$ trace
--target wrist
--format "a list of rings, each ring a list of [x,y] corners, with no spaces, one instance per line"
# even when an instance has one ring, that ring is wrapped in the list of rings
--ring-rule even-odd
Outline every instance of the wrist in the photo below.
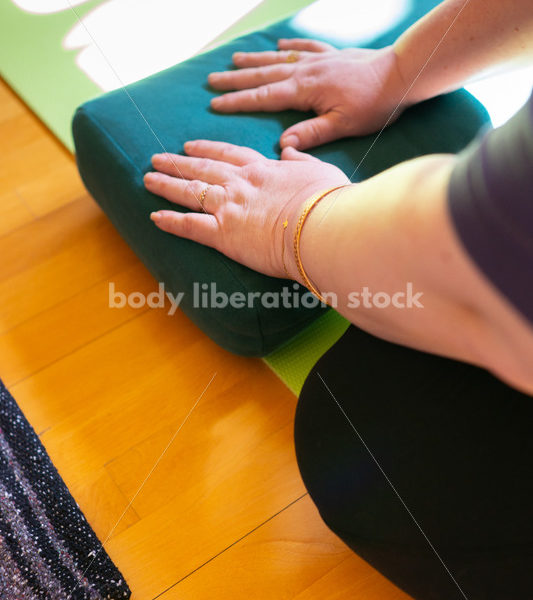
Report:
[[[335,198],[335,191],[339,191],[348,186],[349,182],[343,185],[324,188],[318,190],[302,202],[295,202],[292,206],[287,206],[285,211],[281,213],[278,228],[280,233],[279,252],[281,268],[283,273],[282,277],[289,278],[314,291],[315,293],[320,291],[313,289],[313,284],[310,280],[305,264],[308,260],[303,260],[301,255],[302,249],[302,241],[304,229],[309,230],[309,222],[314,214],[320,210],[322,218],[333,205]],[[326,213],[322,208],[327,204]],[[306,238],[309,238],[309,231],[307,231]]]
[[[445,90],[435,76],[428,77],[431,70],[428,64],[429,60],[424,63],[417,57],[413,49],[409,43],[401,37],[392,47],[396,60],[396,68],[398,76],[403,83],[404,109],[411,106],[429,99],[449,90]]]
[[[382,111],[383,125],[389,125],[400,117],[401,113],[416,102],[411,98],[409,91],[409,83],[406,78],[401,64],[401,60],[395,45],[391,45],[381,49],[376,57],[376,69],[382,73],[382,83],[379,91],[378,102],[382,107]]]
[[[408,100],[408,91],[410,83],[407,79],[403,62],[403,57],[397,44],[394,44],[389,47],[391,55],[392,71],[391,79],[396,87],[398,95],[400,93],[400,98],[405,96],[405,100]]]
[[[310,196],[304,196],[303,201],[301,194],[282,208],[276,220],[274,240],[274,244],[276,263],[276,270],[280,277],[290,279],[302,284],[302,281],[297,268],[294,253],[294,236],[298,221],[306,206],[316,198],[321,193],[330,188],[326,188],[316,192]]]

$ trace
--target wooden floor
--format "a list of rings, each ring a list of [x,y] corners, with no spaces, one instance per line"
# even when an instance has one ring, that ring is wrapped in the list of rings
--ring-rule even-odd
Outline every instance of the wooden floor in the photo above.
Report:
[[[294,455],[292,429],[296,399],[261,360],[236,357],[217,347],[181,313],[169,318],[163,309],[108,309],[108,283],[114,281],[119,291],[156,291],[156,284],[85,191],[78,177],[73,159],[3,82],[0,86],[0,375],[42,439],[52,459],[90,523],[131,586],[134,600],[164,599],[319,599],[403,600],[407,597],[346,548],[323,524],[300,479]],[[214,376],[211,384],[177,436],[178,427]]]

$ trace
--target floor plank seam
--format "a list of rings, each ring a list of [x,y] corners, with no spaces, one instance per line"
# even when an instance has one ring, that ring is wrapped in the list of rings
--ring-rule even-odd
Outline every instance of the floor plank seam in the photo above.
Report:
[[[4,233],[0,234],[0,240],[26,227],[31,224],[41,221],[42,219],[49,218],[57,212],[69,207],[73,204],[82,200],[85,198],[90,198],[91,202],[95,202],[88,194],[87,192],[75,197],[50,211],[41,214],[35,213],[28,204],[20,192],[19,192],[16,187],[10,190],[20,199],[28,210],[34,217],[32,221],[19,225],[10,230],[9,230]]]
[[[301,500],[309,494],[306,492],[272,515],[267,519],[233,542],[222,550],[194,569],[186,575],[164,590],[154,597],[152,600],[156,600],[160,598],[183,581],[208,564],[220,556],[228,550],[259,529],[289,508]]]
[[[139,309],[139,313],[135,314],[130,318],[113,327],[89,341],[82,344],[66,354],[54,360],[48,364],[38,369],[32,373],[9,385],[5,386],[10,392],[16,388],[20,384],[66,358],[87,347],[109,334],[130,323],[135,319],[136,319],[147,313],[151,309],[146,308],[144,309]]]
[[[100,285],[106,281],[111,281],[110,277],[115,277],[131,267],[126,267],[126,269],[123,268],[115,272],[110,275],[96,281],[88,287],[82,289],[70,296],[63,298],[58,302],[36,313],[8,328],[0,332],[0,338],[16,330],[16,329],[25,325],[31,321],[43,315],[52,310],[56,309],[62,305],[70,302],[78,296],[85,294],[94,288]]]
[[[41,217],[33,210],[22,193],[21,194],[16,186],[13,190],[13,192],[22,203],[28,211],[32,216],[34,221],[35,220]]]

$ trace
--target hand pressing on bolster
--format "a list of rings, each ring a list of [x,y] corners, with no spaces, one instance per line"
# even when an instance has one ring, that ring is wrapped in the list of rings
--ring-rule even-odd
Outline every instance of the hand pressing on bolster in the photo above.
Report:
[[[323,42],[304,39],[278,40],[279,51],[235,53],[232,60],[239,70],[210,73],[208,83],[218,91],[235,90],[214,98],[211,103],[212,108],[220,112],[263,111],[271,112],[292,109],[316,112],[317,116],[293,125],[282,134],[280,142],[282,148],[289,146],[302,150],[344,137],[370,134],[395,121],[406,106],[400,105],[406,88],[398,68],[396,55],[392,46],[378,50],[352,48],[339,50]]]
[[[337,167],[291,148],[284,149],[281,160],[270,160],[255,150],[222,142],[198,140],[187,142],[184,148],[187,156],[172,154],[158,154],[151,159],[156,171],[145,174],[144,182],[147,190],[195,212],[184,213],[171,210],[161,210],[152,214],[152,220],[161,230],[213,247],[229,257],[253,269],[275,277],[287,277],[282,261],[283,237],[287,243],[286,258],[290,260],[292,247],[289,235],[284,236],[283,222],[289,218],[292,228],[305,202],[315,193],[350,183],[347,176]]]

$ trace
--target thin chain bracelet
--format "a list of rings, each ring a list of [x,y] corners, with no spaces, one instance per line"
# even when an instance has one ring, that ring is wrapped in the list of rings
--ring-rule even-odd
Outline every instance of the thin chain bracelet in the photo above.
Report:
[[[300,216],[296,228],[294,238],[294,254],[296,265],[304,284],[323,304],[328,304],[315,286],[311,282],[305,271],[301,260],[300,249],[300,239],[303,226],[308,216],[313,209],[321,200],[332,192],[347,186],[343,185],[331,189],[323,193],[306,207]]]
[[[285,273],[286,274],[288,279],[293,279],[289,273],[287,269],[284,257],[285,251],[285,231],[288,225],[288,221],[286,218],[282,225],[283,226],[282,239],[282,262]]]

